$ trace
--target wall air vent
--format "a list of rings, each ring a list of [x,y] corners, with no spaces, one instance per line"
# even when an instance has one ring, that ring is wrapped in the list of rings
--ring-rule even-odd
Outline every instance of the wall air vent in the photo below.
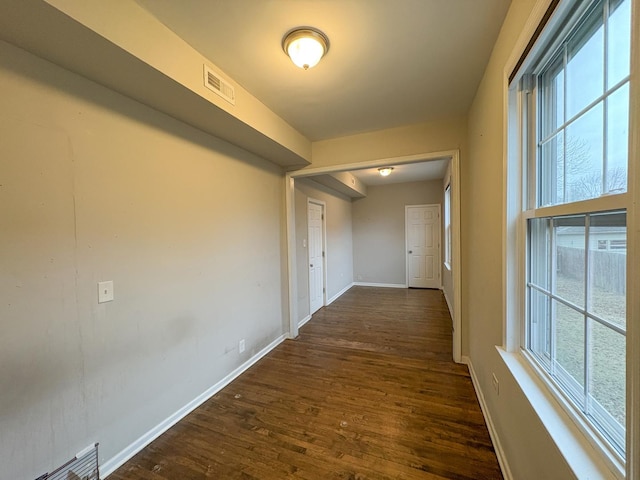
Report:
[[[204,67],[204,86],[234,105],[235,105],[235,91],[233,86],[222,78],[222,77],[205,64]]]

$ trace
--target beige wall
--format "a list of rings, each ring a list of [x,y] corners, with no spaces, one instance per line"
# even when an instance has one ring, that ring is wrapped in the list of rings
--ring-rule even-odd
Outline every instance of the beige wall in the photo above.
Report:
[[[326,167],[388,158],[426,153],[456,150],[460,150],[462,158],[465,154],[466,142],[466,117],[456,117],[436,122],[432,122],[349,136],[312,143],[312,163],[308,168]]]
[[[503,343],[502,298],[502,269],[503,265],[502,222],[504,192],[503,188],[504,104],[504,67],[535,2],[531,0],[520,0],[512,3],[469,115],[469,155],[463,159],[461,168],[462,218],[462,305],[463,325],[467,326],[468,351],[477,375],[481,389],[514,478],[519,480],[558,479],[569,479],[574,477],[525,397],[494,347]],[[493,390],[491,377],[494,371],[500,383],[500,396]]]
[[[263,160],[4,43],[0,42],[0,239],[0,317],[3,321],[0,342],[0,478],[33,478],[56,467],[89,444],[99,440],[101,462],[108,459],[224,377],[283,333],[282,244],[283,178],[280,169]],[[97,305],[97,281],[115,281],[115,302]],[[238,354],[238,340],[246,338],[246,352]]]
[[[326,263],[327,289],[326,296],[327,300],[332,300],[339,292],[353,284],[352,204],[350,198],[308,179],[296,179],[295,184],[296,256],[298,288],[298,322],[304,319],[309,315],[308,250],[303,241],[308,240],[307,213],[307,202],[309,198],[325,202],[326,236]]]
[[[111,71],[117,71],[117,78],[110,78],[115,90],[123,91],[144,102],[153,101],[152,105],[168,102],[164,107],[175,115],[180,110],[180,106],[170,105],[171,99],[176,100],[178,89],[165,91],[165,96],[172,97],[164,100],[161,95],[153,97],[131,86],[140,79],[130,78],[131,72],[117,68],[129,55],[156,70],[239,120],[243,123],[272,139],[306,160],[310,160],[311,146],[309,140],[293,128],[219,68],[184,41],[134,0],[121,0],[117,2],[88,2],[84,0],[47,0],[51,5],[115,45],[128,54],[121,57],[115,54],[109,58]],[[236,103],[232,105],[204,87],[202,67],[205,63],[235,87]],[[95,44],[85,45],[77,41],[65,46],[63,52],[50,51],[49,53],[65,60],[67,64],[77,66],[73,58],[65,58],[64,51],[78,48],[77,57],[84,58],[88,48]],[[66,40],[67,31],[60,32],[56,23],[47,24],[48,34],[62,42]],[[101,65],[97,62],[88,71],[84,65],[79,67],[88,74],[98,72]],[[88,77],[102,82],[112,75],[110,71],[102,74]],[[245,132],[250,131],[241,125],[234,127]],[[88,42],[93,40],[92,36],[81,37]],[[186,112],[185,117],[190,120],[196,119]],[[197,125],[202,125],[203,119],[198,119]],[[240,145],[246,144],[240,139],[236,139]],[[209,115],[213,115],[215,110],[208,110]],[[158,79],[153,77],[156,88]],[[217,115],[217,119],[225,118]]]
[[[358,282],[401,285],[406,285],[405,205],[442,204],[442,180],[424,182],[415,182],[368,187],[367,197],[353,200],[354,281]]]

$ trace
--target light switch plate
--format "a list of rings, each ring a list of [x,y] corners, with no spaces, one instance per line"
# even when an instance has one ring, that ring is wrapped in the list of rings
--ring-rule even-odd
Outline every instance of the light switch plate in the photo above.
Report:
[[[98,303],[102,303],[109,302],[114,300],[114,288],[113,281],[98,282]]]

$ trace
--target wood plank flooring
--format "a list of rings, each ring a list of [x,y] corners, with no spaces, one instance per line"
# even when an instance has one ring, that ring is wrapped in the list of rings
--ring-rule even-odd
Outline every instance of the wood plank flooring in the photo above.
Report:
[[[451,321],[442,293],[436,290],[393,289],[354,287],[332,304],[318,311],[309,323],[302,328],[298,339],[286,341],[237,379],[151,444],[110,476],[108,480],[275,479],[425,479],[430,480],[453,479],[485,480],[502,478],[494,451],[466,367],[451,362]]]

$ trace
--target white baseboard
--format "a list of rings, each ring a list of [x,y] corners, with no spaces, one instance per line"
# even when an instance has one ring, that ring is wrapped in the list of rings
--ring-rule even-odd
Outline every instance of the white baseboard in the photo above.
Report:
[[[351,283],[344,288],[339,292],[327,301],[325,305],[323,306],[328,306],[349,290],[349,289],[353,287],[354,285],[355,284]],[[312,317],[312,315],[309,315],[299,321],[298,326],[298,328],[300,328],[308,322]]]
[[[354,286],[376,287],[391,288],[407,288],[407,284],[396,284],[378,283],[356,282],[354,282]]]
[[[466,356],[462,356],[460,361],[468,366],[472,382],[490,435],[503,476],[505,480],[513,480],[514,478],[509,467],[504,450],[501,444],[493,422],[486,404],[485,399],[470,358]]]
[[[307,315],[306,317],[299,321],[298,326],[298,328],[300,328],[308,322],[312,317],[312,315]]]
[[[105,478],[166,431],[234,380],[268,353],[275,348],[286,339],[286,335],[281,335],[246,362],[234,370],[218,382],[140,437],[113,457],[102,464],[99,469],[101,479]]]
[[[354,286],[354,283],[350,283],[352,284],[349,284],[339,292],[328,300],[327,301],[326,306],[330,305],[332,303]]]
[[[443,289],[442,289],[450,314],[453,319],[453,310],[452,305],[445,290]]]

